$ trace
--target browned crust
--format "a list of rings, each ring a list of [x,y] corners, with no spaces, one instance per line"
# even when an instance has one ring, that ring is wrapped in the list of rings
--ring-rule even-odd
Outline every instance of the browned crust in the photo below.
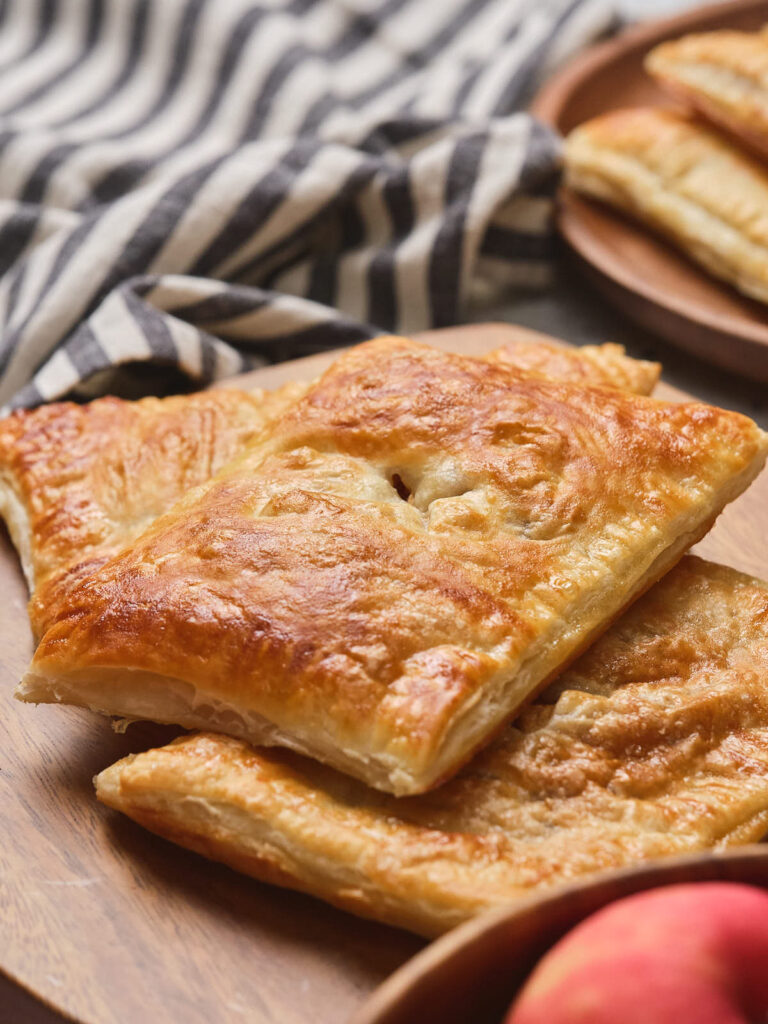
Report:
[[[576,383],[606,385],[640,395],[650,395],[657,383],[662,369],[659,363],[637,359],[627,356],[623,346],[610,343],[599,345],[586,345],[579,348],[569,348],[538,342],[514,341],[494,350],[484,357],[487,361],[504,363],[559,379],[572,381]]]
[[[34,588],[30,614],[35,632],[42,633],[49,615],[67,591],[108,560],[186,493],[203,483],[260,434],[266,424],[295,394],[294,387],[274,395],[218,390],[162,399],[148,398],[133,403],[109,397],[83,405],[66,402],[14,413],[0,422],[0,478],[17,499],[25,517],[30,543],[29,571]]]
[[[388,337],[349,350],[283,417],[272,433],[202,491],[183,502],[72,594],[41,641],[29,677],[28,698],[59,699],[88,677],[95,708],[130,715],[109,672],[145,673],[150,714],[152,689],[181,679],[198,702],[217,701],[238,717],[231,730],[254,740],[288,743],[395,793],[424,791],[452,771],[645,584],[668,553],[674,558],[749,481],[765,459],[766,437],[745,417],[697,404],[673,404],[527,375],[511,367],[442,353],[405,340]],[[248,723],[255,714],[279,730],[271,738]],[[403,501],[392,482],[396,475],[412,493]],[[185,713],[180,724],[210,721]]]
[[[583,876],[671,854],[737,845],[760,839],[768,821],[768,593],[766,584],[689,556],[643,597],[488,749],[436,792],[395,800],[293,754],[260,751],[225,737],[202,734],[118,762],[96,779],[99,798],[163,835],[265,881],[312,893],[338,906],[432,936],[480,911]]]
[[[298,398],[308,385],[291,383],[273,393],[231,390],[129,402],[109,397],[85,405],[63,402],[17,412],[0,422],[0,480],[17,507],[4,509],[11,528],[18,526],[15,542],[25,556],[32,595],[30,615],[35,633],[41,636],[52,611],[66,593],[139,535],[153,520],[193,488],[206,481],[255,437],[288,403]],[[617,345],[586,346],[578,350],[538,342],[514,341],[484,357],[564,379],[605,384],[644,394],[650,393],[658,378],[659,364],[632,359]],[[14,512],[20,522],[10,522]]]

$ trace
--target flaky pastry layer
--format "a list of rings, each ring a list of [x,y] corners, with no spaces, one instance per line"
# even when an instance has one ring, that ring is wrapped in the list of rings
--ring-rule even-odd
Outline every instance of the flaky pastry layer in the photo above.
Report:
[[[693,260],[752,298],[768,302],[768,170],[714,133],[670,111],[640,108],[613,112],[584,123],[571,133],[565,143],[566,183],[575,190],[603,200],[665,236]]]
[[[303,385],[290,385],[279,392],[219,390],[161,399],[149,398],[133,402],[110,397],[82,405],[66,402],[15,413],[0,421],[0,513],[19,552],[32,595],[30,614],[35,632],[41,634],[52,611],[65,592],[142,533],[146,527],[192,489],[206,482],[261,432],[267,423],[305,390]]]
[[[65,402],[17,412],[0,423],[0,512],[18,552],[31,593],[30,613],[35,634],[41,635],[56,603],[67,589],[136,538],[151,523],[191,489],[207,481],[248,444],[287,404],[299,397],[309,384],[293,382],[274,392],[229,390],[128,402],[110,397],[83,405]],[[483,357],[492,362],[505,362],[554,377],[621,388],[639,394],[649,394],[658,380],[660,364],[631,358],[616,344],[592,345],[577,349],[530,341],[513,341]]]
[[[768,154],[768,34],[762,32],[750,33],[728,30],[689,35],[677,40],[666,42],[654,48],[646,58],[645,67],[664,88],[719,127],[724,128],[764,156]]]
[[[185,736],[168,746],[125,758],[96,778],[98,798],[157,833],[262,880],[308,892],[348,910],[429,935],[440,933],[478,912],[581,877],[667,855],[727,847],[760,839],[768,828],[768,587],[737,572],[688,557],[636,604],[487,750],[441,788],[423,796],[392,799],[317,764],[289,754],[257,750],[230,738],[208,734]]]
[[[23,700],[75,702],[108,713],[214,728],[254,741],[285,745],[319,758],[381,789],[403,794],[425,791],[455,772],[523,704],[706,530],[722,506],[748,485],[766,458],[766,438],[749,419],[697,404],[670,404],[522,373],[512,366],[452,356],[403,339],[383,338],[350,350],[282,417],[267,437],[149,528],[137,542],[93,574],[62,602],[17,693]]]

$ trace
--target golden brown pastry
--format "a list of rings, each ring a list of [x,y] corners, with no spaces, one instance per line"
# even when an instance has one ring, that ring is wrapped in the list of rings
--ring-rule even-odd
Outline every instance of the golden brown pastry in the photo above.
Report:
[[[568,348],[542,342],[513,341],[487,354],[484,358],[490,362],[507,363],[519,368],[563,380],[614,387],[640,395],[649,395],[658,381],[661,369],[659,363],[635,359],[627,356],[623,346],[616,344],[586,345],[579,348]]]
[[[669,111],[652,109],[629,109],[607,114],[582,124],[569,135],[565,147],[566,184],[578,191],[598,198],[627,213],[651,229],[659,232],[710,272],[755,299],[768,302],[768,170],[712,132]]]
[[[209,728],[268,745],[283,745],[307,753],[383,789],[401,794],[425,791],[451,775],[519,708],[707,530],[721,508],[747,486],[765,460],[768,438],[746,417],[698,404],[672,404],[530,375],[509,366],[450,355],[404,339],[381,338],[349,350],[239,459],[149,528],[134,544],[84,580],[60,605],[17,692],[24,701],[77,703],[106,713]]]
[[[707,33],[691,35],[656,46],[646,58],[645,68],[665,89],[718,126],[730,132],[762,155],[768,155],[768,34],[722,30]]]
[[[433,936],[480,911],[583,876],[656,857],[741,844],[760,839],[768,828],[768,587],[733,571],[688,556],[613,626],[546,694],[454,779],[430,794],[392,799],[296,755],[255,750],[236,740],[210,734],[188,735],[165,747],[128,757],[102,772],[96,779],[98,797],[160,835],[263,880],[308,892],[353,912]]]
[[[36,635],[41,635],[52,609],[66,590],[138,536],[154,519],[195,486],[207,481],[291,401],[295,400],[308,385],[294,382],[274,392],[229,390],[130,402],[108,397],[81,406],[67,401],[20,412],[0,421],[0,516],[5,518],[23,565],[32,595],[30,612]],[[619,387],[640,394],[649,394],[658,380],[660,364],[629,358],[620,345],[606,344],[573,349],[537,342],[512,341],[484,357],[560,378]]]
[[[16,413],[0,421],[0,515],[5,519],[34,597],[29,608],[36,632],[41,632],[50,611],[65,591],[140,534],[157,517],[191,489],[205,482],[263,430],[265,424],[305,389],[299,384],[274,393],[219,390],[162,399],[149,398],[134,402],[106,397],[81,406],[68,401]]]

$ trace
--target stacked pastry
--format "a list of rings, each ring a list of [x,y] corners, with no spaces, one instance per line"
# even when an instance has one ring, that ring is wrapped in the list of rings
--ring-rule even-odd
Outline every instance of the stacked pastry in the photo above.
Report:
[[[15,414],[0,423],[0,504],[31,584],[31,621],[40,643],[17,695],[24,701],[75,704],[121,719],[150,719],[200,731],[108,766],[95,780],[99,799],[167,838],[263,880],[312,893],[343,908],[432,935],[490,907],[572,878],[677,852],[758,840],[768,825],[768,585],[683,554],[758,473],[768,453],[768,438],[746,417],[696,403],[675,404],[647,398],[659,370],[606,345],[574,352],[521,343],[479,359],[448,354],[407,339],[388,337],[346,351],[319,380],[272,395],[223,391],[132,404],[106,398],[81,407],[66,403]]]
[[[571,187],[616,207],[661,234],[708,271],[757,301],[768,302],[768,123],[768,32],[716,31],[667,42],[650,51],[645,68],[664,89],[682,105],[679,112],[670,109],[640,108],[614,111],[584,123],[571,133],[565,147],[566,179]]]

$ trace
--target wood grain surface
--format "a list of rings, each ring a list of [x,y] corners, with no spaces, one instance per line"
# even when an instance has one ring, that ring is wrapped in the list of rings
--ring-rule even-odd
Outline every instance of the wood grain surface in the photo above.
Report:
[[[3,731],[0,778],[3,836],[0,846],[0,969],[7,978],[0,986],[0,1024],[37,1024],[61,1018],[36,1005],[21,990],[26,989],[59,1013],[82,1024],[269,1024],[343,1024],[377,985],[424,944],[409,934],[353,918],[310,898],[260,884],[167,843],[98,804],[93,795],[92,776],[121,756],[170,739],[173,729],[135,724],[123,735],[114,734],[107,720],[74,708],[21,705],[11,696],[33,650],[25,611],[26,592],[14,552],[4,534],[0,533],[0,583],[3,599],[0,621],[0,719]],[[768,578],[768,477],[764,474],[722,517],[698,550],[710,557]],[[524,331],[506,324],[443,331],[428,340],[448,349],[479,354]],[[334,356],[329,354],[259,370],[238,383],[271,387],[290,379],[314,377]],[[659,393],[675,399],[683,396],[662,387]]]
[[[558,212],[558,228],[572,250],[579,268],[611,303],[646,328],[688,351],[733,371],[768,383],[768,306],[752,300],[705,273],[665,241],[606,206],[562,188]],[[753,31],[768,21],[767,0],[730,0],[726,3],[702,6],[677,17],[634,27],[608,42],[587,50],[545,84],[533,104],[534,111],[564,135],[583,122],[610,110],[636,106],[675,106],[643,70],[644,55],[661,41],[695,31],[731,28]]]

